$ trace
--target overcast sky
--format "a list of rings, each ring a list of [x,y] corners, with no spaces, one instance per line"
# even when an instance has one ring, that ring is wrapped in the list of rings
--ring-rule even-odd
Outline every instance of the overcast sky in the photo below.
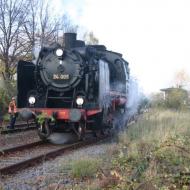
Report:
[[[173,78],[176,72],[183,69],[190,75],[190,0],[64,0],[55,0],[57,6],[56,10],[60,11],[64,10],[69,16],[73,22],[81,27],[94,32],[100,43],[106,45],[108,49],[122,53],[124,57],[130,64],[131,71],[132,75],[136,77],[145,93],[159,91],[159,89],[172,86]]]

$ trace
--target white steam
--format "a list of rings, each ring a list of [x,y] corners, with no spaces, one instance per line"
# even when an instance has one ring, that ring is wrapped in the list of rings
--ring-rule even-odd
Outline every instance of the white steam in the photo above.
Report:
[[[41,49],[41,45],[40,40],[36,40],[35,43],[35,44],[32,49],[33,60],[32,61],[35,65],[36,63]]]
[[[130,117],[134,115],[138,112],[138,108],[140,104],[141,99],[141,95],[139,87],[137,80],[133,77],[130,77],[129,82],[128,89],[128,93],[127,97],[128,97],[126,106],[127,110],[127,114],[129,118]]]
[[[115,82],[111,84],[110,85],[109,88],[115,92],[123,93],[125,92],[125,88],[127,88],[126,95],[127,101],[125,105],[125,107],[117,108],[115,112],[114,110],[113,117],[113,124],[114,128],[118,130],[118,131],[126,127],[126,123],[135,117],[138,112],[139,107],[142,99],[142,94],[139,87],[138,82],[134,77],[130,77],[129,81],[125,84],[124,84],[120,82]],[[100,84],[103,84],[102,87],[104,89],[103,92],[104,93],[101,97],[101,105],[103,108],[107,108],[111,106],[111,102],[115,99],[115,96],[113,96],[107,93],[107,91],[104,91],[104,90],[107,89],[106,85],[110,83],[108,83],[104,82],[107,80],[103,79],[105,80],[101,80]]]
[[[65,144],[72,143],[76,141],[77,141],[77,136],[73,133],[52,133],[49,138],[50,142],[54,144]]]

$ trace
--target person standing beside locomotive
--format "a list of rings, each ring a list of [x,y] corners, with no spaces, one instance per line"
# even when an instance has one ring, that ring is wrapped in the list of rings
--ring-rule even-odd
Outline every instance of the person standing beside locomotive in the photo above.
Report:
[[[14,97],[12,97],[12,99],[10,103],[9,104],[8,112],[10,115],[10,123],[8,127],[7,125],[7,128],[12,129],[14,129],[14,126],[16,121],[17,115],[17,111],[16,102]]]

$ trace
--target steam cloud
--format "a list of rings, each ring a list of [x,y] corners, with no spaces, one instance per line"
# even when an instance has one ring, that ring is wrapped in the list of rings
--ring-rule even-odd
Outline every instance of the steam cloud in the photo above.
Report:
[[[129,80],[128,93],[128,100],[126,106],[127,110],[127,114],[129,118],[130,117],[137,113],[138,112],[138,108],[141,100],[141,94],[139,88],[139,86],[137,80],[133,77],[132,76]]]
[[[50,135],[49,139],[51,143],[56,144],[67,144],[72,143],[76,141],[77,141],[78,138],[77,137],[74,133],[54,133]]]
[[[35,65],[36,63],[38,58],[41,48],[40,40],[36,40],[35,43],[35,44],[32,49],[33,59],[32,61]]]
[[[116,111],[113,115],[113,123],[115,128],[119,130],[124,128],[126,123],[134,117],[138,112],[139,105],[142,97],[142,93],[141,93],[139,88],[138,81],[133,77],[131,77],[128,82],[125,85],[118,82],[114,82],[114,83],[110,85],[112,90],[113,89],[117,92],[124,92],[125,87],[129,88],[128,89],[128,92],[126,92],[127,101],[125,106],[125,110],[121,108],[121,109]],[[111,96],[106,93],[106,94],[103,95],[101,101],[101,105],[105,108],[109,107],[113,99]]]

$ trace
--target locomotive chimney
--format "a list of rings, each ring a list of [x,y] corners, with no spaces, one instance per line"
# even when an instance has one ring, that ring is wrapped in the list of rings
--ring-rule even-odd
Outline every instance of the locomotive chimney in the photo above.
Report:
[[[64,33],[64,44],[66,49],[74,48],[76,44],[76,35],[78,34],[74,33]]]

